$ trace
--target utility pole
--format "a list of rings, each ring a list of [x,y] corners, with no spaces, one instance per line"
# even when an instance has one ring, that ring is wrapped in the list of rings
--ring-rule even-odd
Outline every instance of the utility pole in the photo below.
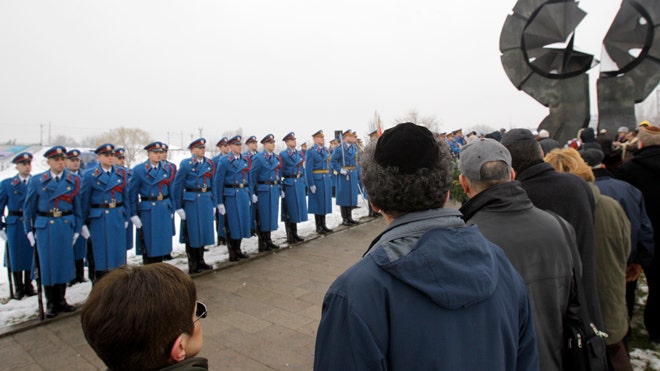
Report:
[[[52,140],[51,133],[52,126],[50,121],[49,120],[48,127],[48,145],[51,145],[52,142],[50,141]]]
[[[183,148],[183,131],[181,131],[181,135],[180,137],[181,139],[180,148]]]
[[[40,146],[43,147],[43,128],[44,124],[40,124]]]
[[[199,127],[198,129],[199,133],[199,136],[200,138],[203,137],[203,127]]]
[[[169,146],[170,143],[170,133],[171,132],[167,131],[167,142]]]

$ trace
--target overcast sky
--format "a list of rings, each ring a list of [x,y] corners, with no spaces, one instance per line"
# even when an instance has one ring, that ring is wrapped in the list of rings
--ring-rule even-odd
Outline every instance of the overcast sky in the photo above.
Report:
[[[52,124],[52,136],[63,134],[79,138],[122,126],[143,128],[160,140],[186,144],[202,130],[206,139],[215,142],[223,132],[241,126],[245,135],[254,134],[260,138],[271,132],[279,138],[290,130],[307,139],[315,130],[353,129],[365,136],[369,120],[377,109],[386,128],[411,109],[437,117],[445,130],[481,125],[500,127],[535,127],[548,113],[546,108],[512,86],[500,64],[499,37],[504,20],[517,2],[510,0],[447,1],[429,0],[305,0],[175,1],[153,0],[107,1],[85,0],[2,0],[0,6],[0,140],[39,141],[40,125]],[[589,13],[576,32],[576,48],[600,57],[602,40],[619,7],[620,0],[582,0],[579,7]]]

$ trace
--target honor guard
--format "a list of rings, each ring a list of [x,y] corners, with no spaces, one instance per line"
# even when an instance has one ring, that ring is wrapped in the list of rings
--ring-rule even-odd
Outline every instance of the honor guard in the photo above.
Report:
[[[161,162],[162,152],[162,142],[152,142],[143,148],[147,151],[148,159],[143,163],[139,164],[134,167],[129,189],[131,220],[138,230],[138,240],[144,263],[146,264],[162,262],[164,257],[172,252],[173,220],[173,206],[170,199],[172,174],[173,169],[165,163]]]
[[[307,151],[305,164],[307,183],[309,188],[308,201],[308,212],[315,215],[316,232],[319,234],[326,234],[333,231],[326,226],[326,215],[332,213],[332,180],[330,174],[331,171],[329,162],[331,158],[329,153],[325,146],[324,132],[321,129],[312,135],[314,144],[312,148]]]
[[[358,180],[357,163],[358,151],[355,145],[355,134],[349,129],[343,132],[343,140],[333,152],[331,160],[331,168],[337,172],[336,204],[340,207],[342,218],[342,224],[349,226],[359,223],[352,218],[352,209],[357,206],[357,201],[359,190],[358,186],[359,178]]]
[[[254,182],[253,187],[253,193],[258,196],[258,200],[254,207],[257,211],[257,220],[258,250],[261,252],[280,248],[272,242],[271,236],[271,232],[278,229],[278,216],[281,188],[279,180],[282,164],[280,156],[274,153],[275,141],[273,134],[268,134],[261,141],[263,147],[263,151],[254,156],[252,160],[251,178]]]
[[[257,140],[256,136],[251,136],[246,139],[245,143],[247,150],[242,155],[252,161],[255,155],[257,155]],[[257,216],[256,213],[255,203],[252,203],[250,207],[251,219],[251,235],[253,236],[257,235],[256,226],[257,222],[256,221]]]
[[[216,208],[216,230],[218,238],[217,246],[226,244],[225,223],[225,216],[220,214]],[[219,153],[212,159],[217,168],[221,157],[227,155],[229,152],[228,138],[223,137],[216,143]]]
[[[336,191],[337,175],[337,171],[331,168],[330,177],[331,175],[332,187],[332,197],[336,197]],[[334,138],[330,140],[330,144],[328,148],[328,151],[331,157],[334,151],[338,146],[338,140]]]
[[[125,155],[126,157],[126,152],[125,148],[121,147],[116,147],[114,154],[114,165],[125,170],[127,175],[127,180],[128,184],[125,186],[129,188],[132,175],[132,169],[126,166],[126,162]],[[126,229],[126,241],[125,246],[127,251],[132,249],[134,244],[134,226],[130,222]]]
[[[297,223],[306,221],[308,220],[307,203],[305,192],[306,183],[305,176],[304,158],[301,152],[296,149],[296,142],[295,133],[290,132],[282,139],[288,148],[280,153],[283,165],[281,173],[282,177],[282,185],[284,193],[284,198],[282,201],[282,212],[281,219],[285,223],[287,238],[287,242],[294,243],[304,241],[297,233]]]
[[[84,233],[80,233],[83,238],[79,238],[74,245],[75,272],[76,272],[75,278],[69,282],[69,286],[79,283],[87,282],[84,276],[85,259],[87,255],[88,236]],[[73,149],[66,152],[66,167],[71,173],[80,177],[82,182],[81,185],[81,190],[84,189],[84,179],[82,175],[81,166],[80,150],[76,149]],[[84,210],[84,202],[82,205]]]
[[[114,165],[115,146],[107,142],[94,150],[97,155],[98,163],[85,172],[83,180],[82,201],[86,224],[82,229],[82,235],[89,239],[92,248],[88,260],[94,264],[94,283],[99,280],[111,270],[126,264],[126,232],[131,214],[130,210],[128,174],[124,168]]]
[[[379,138],[379,134],[378,130],[374,130],[368,134],[369,138],[369,142],[368,146],[376,146],[377,142]],[[371,217],[381,217],[381,214],[374,211],[372,207],[370,202],[367,201],[368,208],[368,216]],[[363,196],[366,200],[368,200],[368,195],[366,192],[362,192]],[[364,191],[364,187],[361,181],[360,180],[360,186]]]
[[[251,161],[241,154],[242,137],[238,135],[231,138],[228,142],[231,152],[227,155],[220,158],[215,177],[216,195],[218,212],[225,217],[225,224],[227,239],[227,245],[230,261],[236,261],[243,258],[249,258],[249,256],[243,253],[240,248],[242,239],[251,237],[250,230],[251,223],[250,204],[257,201],[257,196],[253,194],[250,185],[250,177]]]
[[[10,285],[10,297],[19,300],[24,296],[32,296],[36,294],[31,282],[33,267],[33,250],[27,238],[23,223],[24,219],[23,207],[27,192],[27,185],[30,177],[33,155],[28,152],[23,152],[16,155],[12,160],[16,167],[18,174],[13,177],[5,179],[0,183],[0,236],[5,242],[5,264],[8,274],[8,281]],[[7,208],[7,216],[3,217]]]
[[[54,317],[60,312],[70,312],[75,311],[75,307],[68,304],[65,299],[67,283],[75,277],[74,256],[73,246],[79,237],[82,225],[82,208],[80,200],[81,178],[68,171],[65,167],[66,148],[62,146],[54,146],[46,151],[43,156],[47,158],[49,170],[32,177],[28,183],[28,188],[24,210],[24,227],[31,245],[36,246],[39,276],[43,285],[47,303],[46,317],[50,318]]]
[[[199,138],[190,143],[188,147],[193,157],[182,160],[175,178],[173,192],[174,207],[181,220],[180,233],[180,242],[185,244],[188,261],[189,273],[198,273],[204,270],[209,270],[214,268],[204,262],[204,246],[215,244],[214,221],[214,208],[217,203],[215,199],[213,182],[216,168],[214,162],[210,159],[205,157],[205,150],[206,142],[204,138]]]
[[[171,176],[170,180],[170,184],[173,184],[177,172],[177,168],[176,164],[168,160],[169,152],[169,147],[167,143],[161,142],[162,147],[163,151],[161,153],[161,161],[165,163],[165,166],[169,167]],[[174,223],[174,217],[172,220],[172,229],[173,237],[176,233],[176,229]],[[166,260],[171,260],[172,258],[171,254],[166,254],[163,259]]]

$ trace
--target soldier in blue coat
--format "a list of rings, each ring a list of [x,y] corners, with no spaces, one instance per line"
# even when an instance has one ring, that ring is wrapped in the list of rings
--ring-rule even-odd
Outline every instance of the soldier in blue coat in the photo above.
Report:
[[[162,142],[160,142],[162,147],[161,160],[165,165],[169,167],[170,171],[170,184],[173,185],[176,174],[178,170],[177,165],[169,160],[169,144]],[[172,229],[173,237],[176,233],[175,222],[173,217],[172,222]],[[163,257],[163,260],[171,260],[172,258],[171,253],[167,254]]]
[[[220,214],[216,209],[215,215],[216,219],[216,230],[218,238],[217,245],[226,245],[225,217],[225,216]],[[219,163],[220,158],[228,154],[229,153],[228,138],[223,136],[216,144],[217,149],[218,147],[219,153],[211,159],[216,166],[216,170]]]
[[[13,279],[14,292],[10,292],[10,297],[19,300],[24,296],[32,296],[36,294],[31,282],[32,276],[34,252],[27,238],[23,223],[23,213],[24,203],[27,191],[27,184],[30,178],[33,155],[28,152],[23,152],[16,155],[12,160],[16,167],[18,174],[13,177],[5,179],[0,183],[0,238],[6,241],[5,248],[5,264]],[[9,214],[3,220],[5,208]]]
[[[46,316],[50,318],[54,317],[60,312],[70,312],[75,311],[75,307],[68,304],[65,299],[67,283],[75,277],[74,256],[73,246],[80,235],[82,224],[82,210],[80,198],[81,179],[65,168],[65,160],[66,148],[62,146],[54,146],[44,153],[50,169],[31,178],[29,182],[24,209],[24,228],[31,245],[36,246],[38,254],[39,273],[47,301],[47,309]]]
[[[248,158],[251,163],[253,161],[254,157],[258,153],[257,150],[258,144],[256,136],[252,135],[246,139],[245,143],[247,150],[243,154],[244,157]],[[254,202],[250,207],[251,219],[251,235],[256,237],[257,233],[257,223],[256,219],[257,219],[255,204]]]
[[[332,181],[330,173],[331,171],[329,162],[331,158],[325,146],[324,132],[321,129],[312,135],[314,143],[313,147],[306,152],[305,172],[307,177],[307,183],[309,188],[308,201],[308,212],[315,215],[316,232],[320,234],[326,234],[332,232],[326,225],[326,214],[332,213]]]
[[[98,164],[87,170],[83,177],[82,202],[86,224],[82,229],[82,235],[89,239],[92,248],[88,259],[94,262],[94,282],[97,282],[111,270],[126,264],[126,256],[125,235],[130,215],[129,188],[128,175],[125,169],[114,165],[114,154],[115,148],[113,144],[107,143],[96,148]]]
[[[278,217],[279,203],[281,191],[280,182],[280,170],[282,165],[280,156],[274,153],[275,141],[273,134],[268,134],[261,140],[264,150],[253,157],[252,162],[251,177],[253,181],[253,193],[258,196],[258,201],[255,205],[258,210],[257,231],[259,241],[258,246],[258,251],[269,251],[280,248],[272,242],[271,232],[278,229]]]
[[[79,283],[87,282],[84,276],[85,259],[87,256],[88,236],[87,238],[84,233],[80,233],[82,238],[78,238],[74,246],[74,262],[76,274],[73,280],[69,282],[69,286]],[[66,152],[66,167],[71,173],[80,177],[82,182],[81,191],[84,187],[84,181],[81,166],[80,150],[76,149],[72,149]],[[84,210],[84,203],[83,208]]]
[[[240,248],[242,239],[251,237],[250,229],[251,225],[250,202],[257,202],[257,196],[252,193],[250,175],[251,163],[249,159],[241,154],[241,135],[231,137],[228,142],[231,152],[226,156],[220,158],[214,181],[216,187],[217,211],[224,216],[228,231],[227,242],[230,262],[250,257],[243,253]]]
[[[331,166],[337,173],[336,204],[340,207],[342,218],[342,224],[349,226],[359,223],[352,218],[352,208],[357,207],[357,198],[359,191],[358,185],[359,179],[357,168],[357,164],[358,151],[355,144],[355,134],[349,129],[343,132],[342,138],[342,143],[333,151],[331,161]]]
[[[171,192],[171,182],[173,178],[172,167],[161,161],[162,151],[162,143],[155,141],[144,147],[147,152],[148,160],[143,163],[136,165],[133,169],[133,176],[129,185],[129,191],[131,220],[137,229],[143,256],[144,264],[162,262],[164,257],[172,252],[173,220],[173,206],[170,198]]]
[[[305,176],[304,158],[302,152],[296,150],[296,142],[295,133],[290,132],[282,139],[288,148],[280,153],[283,165],[281,173],[283,179],[282,184],[284,195],[282,202],[282,213],[281,218],[285,223],[288,244],[304,241],[297,233],[297,223],[306,221],[308,220],[307,203],[305,192],[306,183]]]
[[[214,268],[204,262],[204,246],[215,244],[214,221],[214,208],[216,204],[214,193],[214,178],[216,167],[214,162],[205,156],[206,139],[200,138],[190,143],[188,147],[193,157],[182,160],[174,181],[173,195],[174,207],[181,220],[180,237],[180,242],[186,244],[186,251],[188,259],[189,273],[198,273],[202,270],[209,270]]]
[[[125,148],[121,147],[116,147],[114,154],[114,164],[116,167],[124,169],[126,171],[128,179],[128,183],[127,187],[130,187],[130,182],[132,175],[132,169],[126,166],[126,158],[125,160],[126,153]],[[126,241],[125,245],[126,251],[131,250],[134,244],[134,226],[130,222],[126,229]],[[130,201],[129,204],[130,207]]]

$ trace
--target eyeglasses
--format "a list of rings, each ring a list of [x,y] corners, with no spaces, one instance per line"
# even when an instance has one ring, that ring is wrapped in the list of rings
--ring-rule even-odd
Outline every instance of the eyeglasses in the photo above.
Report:
[[[196,316],[197,318],[193,321],[192,325],[193,324],[203,318],[206,318],[208,313],[207,308],[207,306],[203,303],[197,300],[196,305]]]

